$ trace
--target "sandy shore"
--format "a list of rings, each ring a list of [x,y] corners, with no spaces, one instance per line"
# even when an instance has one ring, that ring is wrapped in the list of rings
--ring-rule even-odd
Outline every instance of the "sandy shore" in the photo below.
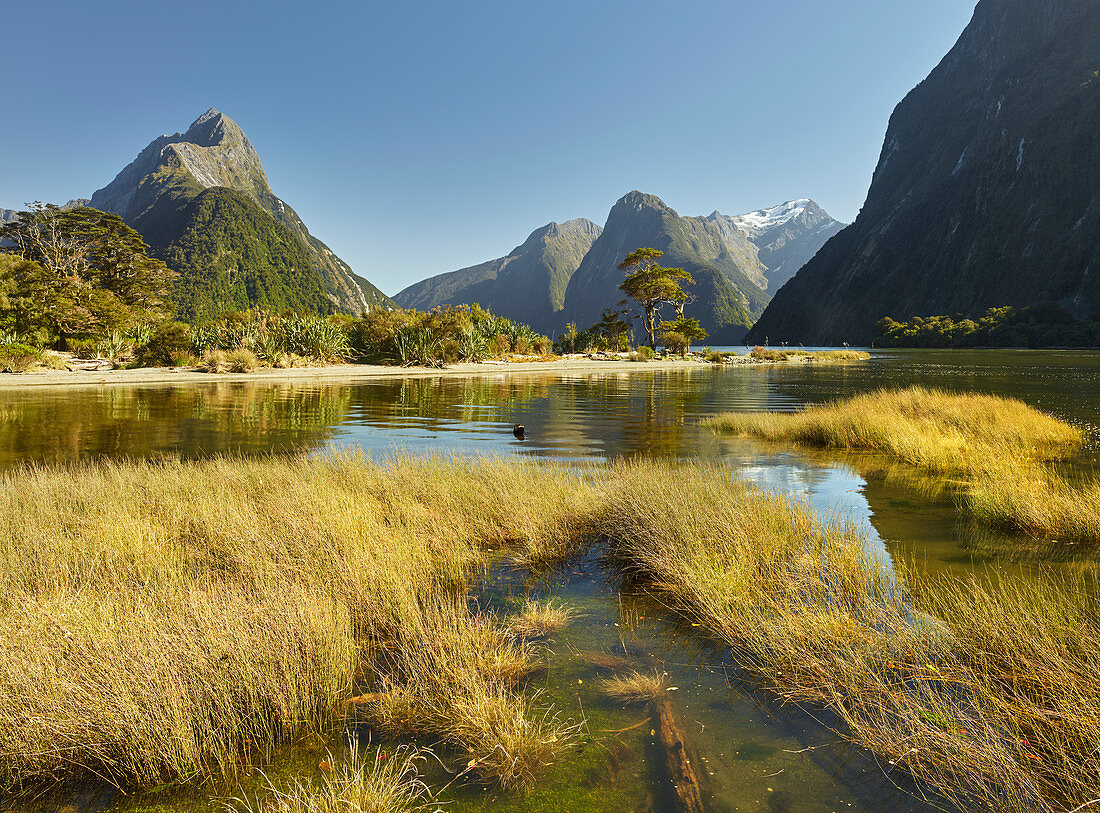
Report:
[[[442,368],[402,367],[354,364],[283,369],[263,369],[248,373],[209,373],[183,368],[146,368],[103,371],[63,371],[49,370],[12,374],[0,374],[0,390],[30,387],[177,384],[235,381],[316,381],[335,380],[350,381],[400,377],[450,377],[524,374],[611,373],[698,369],[713,367],[709,363],[692,359],[656,360],[642,363],[616,359],[567,358],[547,362],[459,363]]]

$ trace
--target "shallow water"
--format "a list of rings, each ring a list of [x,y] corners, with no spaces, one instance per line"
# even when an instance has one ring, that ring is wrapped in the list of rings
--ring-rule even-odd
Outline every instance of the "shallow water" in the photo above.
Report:
[[[715,460],[760,485],[805,499],[817,510],[849,517],[864,528],[881,559],[954,574],[1011,567],[982,553],[973,528],[957,514],[951,488],[891,467],[873,455],[834,455],[723,438],[695,426],[699,418],[729,410],[788,410],[877,387],[919,384],[1013,396],[1090,430],[1094,441],[1070,465],[1083,472],[1097,472],[1096,428],[1100,426],[1100,354],[1063,351],[887,351],[866,362],[831,365],[787,365],[657,371],[644,368],[625,373],[503,375],[496,371],[470,378],[398,378],[360,382],[233,382],[181,386],[30,388],[20,391],[0,390],[0,469],[28,462],[161,457],[201,458],[217,453],[312,453],[357,446],[371,453],[512,454],[579,460],[641,455]],[[633,642],[675,677],[677,709],[710,775],[713,810],[751,811],[893,810],[916,804],[863,754],[835,744],[835,738],[806,715],[773,706],[726,671],[722,654],[654,609],[620,601],[617,592],[589,566],[561,576],[549,586],[555,596],[583,610],[586,617],[552,641],[543,695],[568,716],[582,715],[589,729],[620,729],[644,719],[644,713],[610,706],[594,693],[596,672],[576,653],[611,649]],[[450,810],[616,810],[664,809],[645,726],[623,735],[586,744],[579,755],[552,769],[546,782],[524,798],[461,791]],[[192,791],[170,789],[129,799],[96,788],[25,809],[168,811],[220,809],[210,799],[230,791],[207,785]],[[315,768],[325,744],[301,743],[265,761],[273,777]],[[494,585],[501,601],[528,587],[519,580]],[[525,441],[514,439],[510,428],[518,421],[528,429]]]

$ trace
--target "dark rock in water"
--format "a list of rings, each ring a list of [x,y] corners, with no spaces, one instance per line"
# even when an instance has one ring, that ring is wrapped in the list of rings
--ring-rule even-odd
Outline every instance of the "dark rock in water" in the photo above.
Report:
[[[513,430],[513,435],[518,439],[522,440],[525,436],[525,427],[520,424],[515,424]]]

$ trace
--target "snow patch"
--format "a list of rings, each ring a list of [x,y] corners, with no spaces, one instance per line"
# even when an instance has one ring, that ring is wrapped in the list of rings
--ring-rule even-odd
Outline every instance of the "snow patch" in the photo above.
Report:
[[[736,215],[731,218],[736,225],[755,237],[784,224],[804,213],[811,202],[809,199],[798,199],[775,206],[740,215]]]
[[[963,149],[963,151],[952,173],[952,177],[956,176],[961,169],[964,163],[965,158],[969,147]]]
[[[1018,172],[1021,167],[1023,159],[1025,141],[1022,137],[1018,147],[1017,161],[1016,164],[1016,171]]]

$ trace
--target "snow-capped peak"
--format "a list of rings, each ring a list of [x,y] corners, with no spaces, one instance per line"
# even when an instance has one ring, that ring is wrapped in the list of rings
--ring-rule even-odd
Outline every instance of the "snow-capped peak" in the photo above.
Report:
[[[812,201],[808,199],[797,199],[771,207],[740,215],[736,215],[732,218],[737,225],[754,236],[758,235],[782,225],[804,213]]]

